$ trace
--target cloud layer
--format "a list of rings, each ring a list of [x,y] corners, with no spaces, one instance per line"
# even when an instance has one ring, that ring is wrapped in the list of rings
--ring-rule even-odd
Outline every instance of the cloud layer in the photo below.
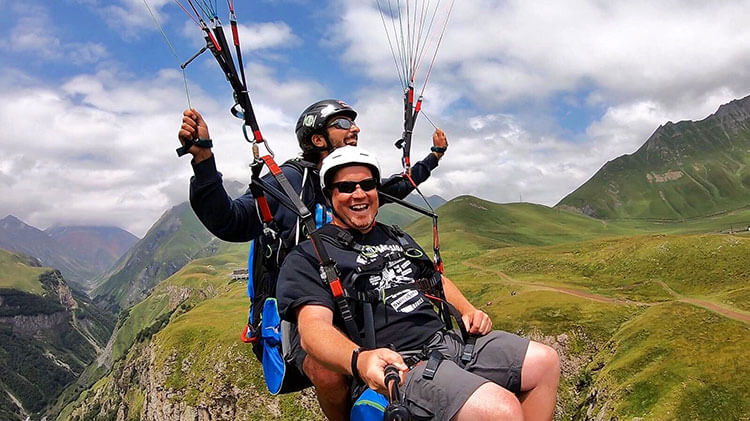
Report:
[[[585,181],[608,160],[636,150],[657,127],[667,121],[704,118],[723,103],[746,95],[750,81],[750,30],[741,18],[750,1],[709,3],[690,1],[608,3],[599,1],[543,2],[458,0],[425,93],[424,114],[417,122],[412,155],[415,161],[428,153],[433,128],[427,118],[447,131],[451,148],[422,191],[448,198],[468,193],[501,203],[520,200],[552,205]],[[101,40],[81,41],[74,23],[52,18],[52,12],[41,5],[9,8],[14,19],[4,35],[12,41],[0,48],[13,59],[0,66],[0,135],[5,152],[0,158],[0,217],[10,213],[42,229],[54,224],[101,224],[122,226],[140,237],[167,208],[188,199],[189,158],[178,159],[174,152],[181,113],[187,103],[183,77],[170,56],[159,57],[155,71],[145,71],[114,50],[131,50],[136,54],[164,50],[163,41],[140,0],[119,1],[103,7],[94,0],[73,2],[80,8],[107,16],[112,32]],[[262,130],[281,162],[298,152],[293,130],[300,111],[317,99],[341,96],[360,112],[361,145],[378,153],[386,173],[400,172],[400,152],[392,146],[402,131],[402,100],[394,64],[376,2],[333,1],[324,7],[337,13],[322,13],[313,4],[294,2],[294,7],[315,17],[317,26],[303,25],[290,14],[263,21],[244,20],[240,28],[255,109]],[[190,102],[206,116],[220,169],[227,178],[248,180],[249,147],[241,137],[239,121],[227,114],[233,100],[215,64],[207,57],[192,63],[188,78]],[[149,1],[158,19],[191,49],[203,43],[199,32],[168,0]],[[298,59],[311,50],[337,60],[326,65]],[[355,89],[342,92],[337,81],[325,84],[332,72]],[[43,65],[26,67],[26,60]]]

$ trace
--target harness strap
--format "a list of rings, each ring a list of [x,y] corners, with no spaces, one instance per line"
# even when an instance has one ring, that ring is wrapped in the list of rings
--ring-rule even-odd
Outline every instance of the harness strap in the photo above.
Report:
[[[340,274],[336,262],[330,258],[324,245],[319,231],[313,231],[310,235],[311,242],[318,258],[320,265],[320,275],[323,282],[329,286],[346,328],[348,336],[352,341],[357,342],[361,340],[357,326],[347,300],[347,296],[340,279]]]
[[[471,335],[473,336],[469,336],[465,342],[463,351],[461,357],[461,362],[464,364],[468,364],[473,357],[475,349],[476,336]]]
[[[308,235],[315,230],[315,225],[311,213],[299,198],[281,169],[270,155],[266,155],[261,157],[271,173],[279,184],[286,195],[289,198],[296,209],[296,213],[301,219],[307,231]]]
[[[427,363],[423,371],[422,377],[428,380],[432,380],[433,379],[440,364],[444,358],[443,354],[436,350],[432,350],[427,361]]]
[[[182,157],[183,155],[187,154],[189,149],[194,145],[195,145],[201,148],[212,148],[213,144],[211,139],[201,139],[195,140],[190,139],[186,140],[184,145],[176,149],[178,157]]]

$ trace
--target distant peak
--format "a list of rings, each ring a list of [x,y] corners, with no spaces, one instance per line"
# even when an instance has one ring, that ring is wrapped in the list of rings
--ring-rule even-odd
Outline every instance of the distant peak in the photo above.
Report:
[[[1,220],[0,221],[0,226],[7,228],[16,227],[25,227],[29,226],[29,225],[25,223],[18,218],[13,215],[7,215],[6,217]]]

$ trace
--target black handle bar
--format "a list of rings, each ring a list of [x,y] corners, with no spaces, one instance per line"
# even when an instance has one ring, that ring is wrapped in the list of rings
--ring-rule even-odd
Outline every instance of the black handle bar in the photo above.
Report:
[[[389,405],[384,412],[384,421],[411,421],[412,419],[411,414],[407,407],[403,405],[399,389],[400,378],[398,369],[393,365],[387,365],[385,368],[385,373],[384,382],[388,392]]]

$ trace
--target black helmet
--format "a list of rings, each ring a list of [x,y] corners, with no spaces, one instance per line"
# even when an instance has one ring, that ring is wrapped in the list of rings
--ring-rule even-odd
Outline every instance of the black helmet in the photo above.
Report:
[[[309,106],[300,116],[296,125],[295,131],[301,149],[305,152],[316,149],[311,140],[313,134],[322,133],[325,128],[326,121],[332,116],[337,115],[343,115],[354,120],[358,113],[344,101],[331,99],[327,99],[315,103]]]

